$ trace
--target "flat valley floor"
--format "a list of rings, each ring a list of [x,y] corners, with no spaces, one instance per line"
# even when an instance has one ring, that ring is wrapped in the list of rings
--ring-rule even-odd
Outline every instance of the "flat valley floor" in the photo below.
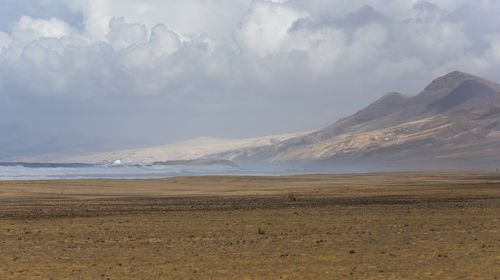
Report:
[[[307,175],[284,177],[185,177],[149,180],[0,181],[0,279],[500,279],[500,173],[433,172],[389,173],[327,175]]]

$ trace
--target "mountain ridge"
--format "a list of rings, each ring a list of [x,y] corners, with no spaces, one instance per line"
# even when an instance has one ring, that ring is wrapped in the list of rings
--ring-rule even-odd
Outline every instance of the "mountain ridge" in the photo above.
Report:
[[[346,165],[369,166],[368,170],[377,170],[381,166],[392,166],[397,169],[460,168],[481,168],[500,163],[500,85],[480,77],[458,71],[453,71],[430,82],[420,93],[412,95],[398,92],[389,92],[359,111],[324,128],[310,132],[233,140],[202,137],[172,144],[148,148],[125,150],[74,157],[58,158],[55,162],[111,162],[119,158],[124,162],[145,162],[181,160],[229,160],[238,163],[261,163],[312,164],[318,166],[341,166]]]
[[[465,164],[467,160],[480,162],[488,154],[488,160],[484,160],[483,165],[500,160],[500,156],[491,156],[493,150],[500,152],[500,148],[495,149],[495,144],[500,147],[500,85],[480,77],[458,71],[454,71],[435,79],[417,95],[410,95],[394,92],[385,95],[363,109],[324,128],[308,134],[284,140],[277,144],[261,147],[252,147],[225,152],[210,156],[242,161],[293,162],[305,162],[364,163],[389,162],[407,164],[414,162],[441,161],[448,161],[454,165]]]

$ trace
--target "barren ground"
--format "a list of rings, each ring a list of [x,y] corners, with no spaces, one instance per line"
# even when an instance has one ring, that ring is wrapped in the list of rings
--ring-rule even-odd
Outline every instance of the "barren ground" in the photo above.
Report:
[[[286,177],[186,177],[154,180],[0,181],[0,279],[288,279],[500,279],[500,174],[419,172],[333,175],[310,175]]]

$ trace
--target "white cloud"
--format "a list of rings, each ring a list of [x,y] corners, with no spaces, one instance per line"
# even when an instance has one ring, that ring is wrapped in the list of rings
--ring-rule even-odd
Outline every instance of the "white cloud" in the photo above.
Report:
[[[180,48],[181,44],[181,40],[179,34],[172,31],[168,30],[166,26],[162,24],[154,26],[151,32],[151,37],[152,49],[153,55],[158,56],[170,55],[171,54]]]
[[[472,65],[493,65],[498,54],[493,38],[483,51],[474,50],[474,40],[465,30],[464,23],[449,19],[447,15],[460,5],[453,1],[442,1],[436,4],[419,1],[373,1],[373,7],[365,6],[365,1],[355,1],[341,8],[340,2],[309,1],[301,4],[294,1],[227,1],[222,4],[212,1],[190,1],[176,2],[153,0],[149,1],[125,0],[119,5],[112,1],[87,1],[73,0],[71,6],[84,14],[84,28],[76,28],[57,18],[44,19],[22,16],[9,33],[0,33],[3,61],[0,65],[12,80],[3,82],[29,91],[60,95],[175,95],[188,90],[198,95],[207,93],[204,82],[217,87],[209,92],[224,92],[242,87],[241,95],[255,87],[263,94],[269,90],[280,91],[281,80],[293,75],[295,83],[323,83],[322,79],[344,79],[345,75],[369,75],[367,69],[377,69],[378,75],[388,77],[392,66],[400,73],[406,71],[413,76],[415,71],[436,72],[445,71],[443,67],[465,65],[468,59]],[[180,81],[186,81],[191,76],[203,84],[202,88],[196,88],[197,83],[182,85]],[[338,16],[333,17],[328,12],[334,8],[340,9]],[[415,68],[407,66],[410,61],[419,62]],[[29,79],[37,79],[37,83],[29,83]],[[237,8],[235,13],[230,13],[230,8]],[[103,86],[85,86],[87,84]]]
[[[7,47],[12,41],[12,40],[8,34],[0,31],[0,56],[2,53],[3,48]]]
[[[281,50],[288,53],[293,52],[299,52],[304,53],[307,57],[308,68],[304,69],[311,74],[315,75],[328,73],[330,67],[334,67],[335,60],[348,48],[344,32],[340,29],[329,26],[313,30],[307,29],[299,29],[288,33],[285,39]]]
[[[388,91],[417,92],[435,76],[457,69],[494,79],[500,76],[500,33],[498,29],[500,8],[498,1],[484,0],[472,5],[467,0],[453,1],[372,0],[369,7],[363,0],[341,1],[320,0],[300,1],[228,0],[186,1],[142,0],[71,0],[70,5],[76,15],[81,15],[81,22],[65,21],[59,18],[29,14],[22,16],[7,30],[0,31],[0,97],[14,104],[11,111],[15,112],[30,102],[52,113],[57,100],[65,100],[84,116],[93,111],[84,105],[91,102],[105,113],[126,110],[140,115],[122,117],[132,123],[164,120],[160,124],[175,129],[194,126],[177,133],[184,135],[216,126],[218,130],[213,135],[242,136],[247,128],[252,135],[317,128],[362,107]],[[138,126],[146,132],[168,138],[170,133]],[[0,116],[7,116],[6,102],[0,102]],[[56,114],[54,119],[70,117]],[[59,5],[57,1],[51,1],[51,5]]]
[[[400,26],[397,36],[401,36],[398,40],[406,50],[407,55],[417,55],[426,59],[425,60],[438,62],[444,59],[456,58],[461,56],[467,48],[469,41],[464,32],[461,24],[443,21],[437,19],[428,21],[410,21],[405,24]]]
[[[18,22],[18,23],[14,25],[12,32],[12,36],[17,40],[24,41],[30,41],[35,40],[41,38],[60,38],[71,35],[73,31],[72,27],[65,22],[56,18],[52,18],[48,20],[42,19],[35,19],[28,16],[22,16]]]
[[[74,9],[82,12],[84,16],[86,35],[100,41],[105,38],[109,30],[109,21],[113,18],[123,17],[129,22],[140,22],[151,28],[157,24],[162,23],[169,27],[170,30],[190,36],[204,33],[216,36],[218,40],[227,37],[237,26],[241,18],[247,10],[252,0],[209,0],[199,1],[193,0],[175,1],[153,0],[144,1],[142,0],[120,0],[119,2],[110,0],[72,0],[71,5]]]
[[[487,58],[490,58],[492,62],[499,63],[500,63],[500,40],[492,43],[490,49],[487,50],[486,53]]]
[[[375,63],[381,62],[386,56],[386,48],[384,44],[387,38],[387,32],[384,27],[377,24],[371,24],[359,27],[354,31],[353,38],[349,46],[347,55],[348,59],[347,61],[349,69],[353,67],[360,68]]]
[[[112,47],[116,50],[126,48],[130,46],[147,42],[148,38],[148,30],[146,26],[142,24],[137,23],[133,24],[126,24],[124,18],[112,18],[109,23],[109,30],[107,36],[108,41]]]
[[[265,55],[275,53],[279,51],[283,40],[287,35],[289,30],[296,21],[302,18],[308,17],[308,13],[283,4],[274,3],[270,2],[256,1],[253,5],[249,13],[243,19],[241,28],[238,32],[238,38],[241,45],[244,49],[254,52],[260,55]]]

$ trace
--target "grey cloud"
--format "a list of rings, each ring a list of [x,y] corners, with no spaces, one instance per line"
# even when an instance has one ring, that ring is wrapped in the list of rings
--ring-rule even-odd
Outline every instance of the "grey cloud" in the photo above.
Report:
[[[440,11],[439,7],[436,5],[430,2],[424,1],[420,1],[416,3],[415,3],[412,8],[416,10],[418,10],[431,13],[435,13]]]
[[[360,9],[354,12],[348,14],[344,17],[338,20],[337,22],[340,26],[345,27],[350,27],[348,26],[357,27],[372,23],[383,24],[387,24],[393,21],[389,17],[380,12],[373,7],[369,5],[365,5]]]
[[[139,2],[130,0],[115,9],[112,2],[104,2],[102,11],[85,1],[76,1],[70,8],[73,14],[81,16],[60,17],[59,12],[69,7],[54,0],[50,1],[53,13],[35,14],[16,6],[11,9],[25,11],[15,21],[7,20],[0,36],[0,104],[0,123],[16,123],[17,130],[13,134],[11,126],[1,126],[0,130],[14,137],[46,136],[51,139],[61,137],[44,151],[69,150],[72,142],[81,150],[165,143],[197,136],[242,137],[315,129],[324,126],[364,106],[388,91],[415,93],[435,76],[457,69],[494,79],[500,75],[500,46],[499,19],[493,15],[500,10],[495,1],[486,1],[486,6],[432,1],[407,4],[414,1],[372,1],[368,7],[365,1],[353,1],[347,6],[338,1],[289,1],[285,3],[271,3],[267,1],[240,1],[233,4],[238,13],[232,14],[215,2],[186,1],[183,5],[153,0],[141,2],[149,16],[133,16],[128,12]],[[162,21],[162,8],[177,7],[188,19],[191,10],[196,23],[184,22],[174,17]],[[218,20],[200,18],[204,10],[217,12]],[[102,20],[107,24],[105,36],[101,35]],[[43,148],[30,143],[31,151]]]

